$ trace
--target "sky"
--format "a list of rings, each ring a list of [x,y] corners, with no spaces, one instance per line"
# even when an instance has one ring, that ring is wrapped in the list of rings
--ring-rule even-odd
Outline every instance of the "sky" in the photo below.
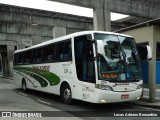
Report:
[[[25,7],[32,8],[40,9],[45,10],[58,12],[70,14],[76,15],[89,17],[93,17],[93,9],[87,8],[76,6],[60,3],[51,1],[43,0],[0,0],[0,3],[13,5]],[[124,15],[115,13],[111,13],[111,19],[112,21],[126,17],[128,16],[126,15]],[[82,12],[79,12],[80,11]]]

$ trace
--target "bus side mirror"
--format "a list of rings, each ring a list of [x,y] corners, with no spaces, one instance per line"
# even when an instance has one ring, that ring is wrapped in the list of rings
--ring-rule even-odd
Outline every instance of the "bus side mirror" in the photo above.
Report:
[[[98,53],[103,55],[104,53],[104,44],[102,40],[97,40],[97,51]]]
[[[147,61],[152,59],[152,50],[150,46],[146,45],[137,45],[138,50],[140,57],[142,61],[146,61],[147,59]]]

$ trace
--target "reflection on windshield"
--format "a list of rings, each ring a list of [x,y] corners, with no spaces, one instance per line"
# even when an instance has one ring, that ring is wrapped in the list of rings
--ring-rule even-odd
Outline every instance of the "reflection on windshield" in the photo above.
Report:
[[[103,40],[103,46],[96,46],[98,47],[102,47],[104,50],[104,52],[100,53],[99,52],[97,56],[98,58],[97,62],[98,62],[99,79],[114,80],[135,80],[140,79],[142,78],[141,74],[141,70],[140,59],[138,55],[135,42],[133,38],[125,37],[124,36],[112,35],[105,34],[95,33],[95,39],[98,40]]]

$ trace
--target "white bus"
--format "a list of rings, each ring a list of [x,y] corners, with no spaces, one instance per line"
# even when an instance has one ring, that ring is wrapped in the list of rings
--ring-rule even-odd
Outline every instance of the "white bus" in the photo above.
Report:
[[[58,95],[60,95],[62,100],[67,104],[71,104],[74,98],[75,99],[81,100],[93,103],[103,103],[120,102],[127,101],[136,100],[140,98],[142,94],[142,85],[143,83],[141,67],[141,60],[137,51],[137,47],[135,41],[132,37],[127,35],[109,32],[95,31],[84,31],[82,32],[75,33],[58,38],[27,48],[20,50],[14,51],[14,83],[18,86],[22,87],[23,90],[30,89],[41,91]],[[143,49],[143,59],[151,59],[151,49]]]

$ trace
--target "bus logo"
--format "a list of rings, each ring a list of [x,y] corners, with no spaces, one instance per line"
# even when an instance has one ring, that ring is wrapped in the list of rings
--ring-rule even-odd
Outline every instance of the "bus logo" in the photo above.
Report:
[[[129,83],[115,83],[113,86],[113,87],[120,86],[129,85]]]
[[[33,66],[32,69],[35,70],[41,71],[45,71],[49,72],[50,68],[50,66]]]

